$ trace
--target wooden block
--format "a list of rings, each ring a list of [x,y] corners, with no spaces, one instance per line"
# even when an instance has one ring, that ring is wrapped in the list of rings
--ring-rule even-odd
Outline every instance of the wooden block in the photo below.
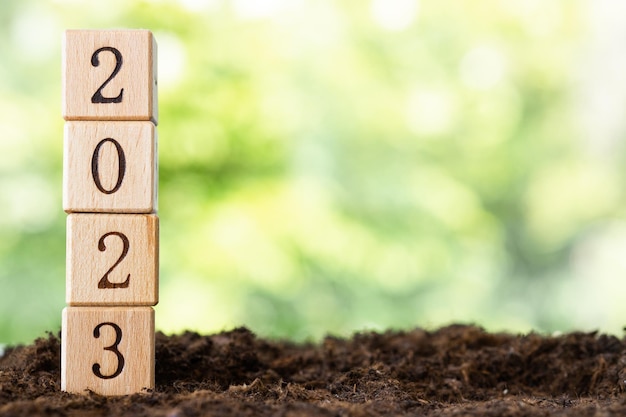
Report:
[[[157,179],[156,128],[151,122],[67,122],[65,128],[63,189],[63,207],[66,212],[148,213],[156,211]]]
[[[64,120],[150,120],[157,124],[157,87],[156,42],[151,32],[146,30],[69,30],[64,33],[63,43],[62,74],[63,94],[62,108]]]
[[[66,285],[66,301],[68,305],[77,306],[91,305],[95,306],[110,305],[155,305],[158,301],[158,219],[157,215],[133,214],[80,214],[67,215]]]
[[[61,390],[74,393],[88,393],[84,390],[90,390],[103,395],[122,395],[131,394],[154,388],[155,341],[154,336],[154,310],[150,307],[67,307],[63,310],[62,323],[61,356]]]

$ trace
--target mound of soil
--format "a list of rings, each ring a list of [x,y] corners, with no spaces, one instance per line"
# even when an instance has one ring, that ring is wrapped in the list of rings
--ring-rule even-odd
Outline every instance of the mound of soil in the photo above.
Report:
[[[574,333],[558,336],[492,334],[473,326],[452,326],[431,332],[418,329],[409,332],[363,333],[349,339],[327,338],[315,346],[260,339],[244,328],[209,336],[189,332],[176,336],[156,335],[156,388],[153,392],[129,396],[105,397],[92,393],[84,395],[68,394],[60,391],[60,340],[53,335],[37,340],[32,345],[10,348],[0,360],[0,416],[106,416],[278,416],[493,416],[576,415],[583,416],[626,415],[626,340],[594,333]]]

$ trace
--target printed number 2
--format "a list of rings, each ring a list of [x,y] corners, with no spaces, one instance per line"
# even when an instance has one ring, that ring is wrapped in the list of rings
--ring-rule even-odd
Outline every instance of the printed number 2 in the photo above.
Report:
[[[91,55],[91,64],[95,67],[99,66],[100,62],[98,56],[102,51],[108,51],[114,54],[116,62],[115,68],[111,74],[96,91],[91,98],[91,103],[121,103],[122,101],[124,89],[122,88],[118,96],[114,97],[105,97],[102,95],[102,91],[105,87],[117,74],[120,70],[123,62],[122,55],[118,49],[106,46],[98,49]]]
[[[101,365],[97,363],[93,364],[92,369],[93,373],[98,377],[102,379],[111,379],[116,377],[120,375],[124,367],[125,363],[124,357],[118,349],[120,343],[122,338],[122,331],[120,327],[116,324],[111,322],[104,322],[99,324],[94,328],[93,333],[94,338],[100,338],[100,328],[104,326],[111,326],[115,330],[116,336],[115,342],[110,346],[104,348],[104,350],[111,351],[116,355],[118,360],[118,364],[116,369],[114,373],[110,375],[103,375],[101,372]]]
[[[122,240],[123,246],[122,252],[120,256],[116,262],[111,267],[102,277],[98,283],[98,288],[101,289],[129,288],[130,273],[124,282],[120,283],[113,283],[109,281],[108,276],[112,271],[126,256],[128,252],[129,248],[129,239],[123,233],[117,232],[109,232],[100,237],[98,243],[98,247],[99,251],[103,252],[106,250],[105,239],[109,236],[117,236]]]

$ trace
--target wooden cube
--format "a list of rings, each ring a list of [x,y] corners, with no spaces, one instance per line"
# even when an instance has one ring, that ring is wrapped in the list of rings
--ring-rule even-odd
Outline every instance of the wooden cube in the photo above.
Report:
[[[102,395],[122,395],[131,394],[154,388],[154,367],[155,359],[154,344],[154,310],[150,307],[67,307],[63,310],[62,323],[61,356],[61,390],[73,393],[85,393],[89,390]]]
[[[66,303],[71,306],[134,305],[152,306],[158,303],[158,219],[157,215],[131,214],[80,214],[67,215],[66,285]]]
[[[63,207],[66,212],[148,213],[156,211],[157,181],[156,130],[152,122],[67,122],[65,128],[63,191]]]
[[[63,44],[62,73],[63,94],[62,107],[64,120],[141,120],[157,122],[157,83],[156,42],[151,32],[147,30],[69,30],[64,33]]]

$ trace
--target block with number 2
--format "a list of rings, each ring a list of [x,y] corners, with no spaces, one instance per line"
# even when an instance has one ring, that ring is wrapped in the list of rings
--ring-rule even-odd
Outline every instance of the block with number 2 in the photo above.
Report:
[[[89,30],[67,30],[63,40],[63,66],[62,70],[63,92],[62,108],[64,120],[150,120],[157,124],[157,91],[156,42],[151,32],[146,30],[113,30],[109,31]]]
[[[67,222],[66,303],[73,306],[86,305],[155,305],[158,301],[158,220],[156,215],[102,214],[90,214],[77,213],[68,215]]]

